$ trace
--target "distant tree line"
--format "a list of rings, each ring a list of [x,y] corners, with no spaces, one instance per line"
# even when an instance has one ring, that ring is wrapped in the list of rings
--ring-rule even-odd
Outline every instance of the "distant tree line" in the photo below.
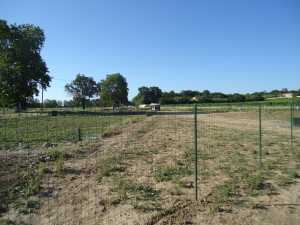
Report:
[[[72,96],[72,100],[59,101],[46,99],[43,103],[43,107],[48,108],[71,107],[77,107],[81,106],[83,110],[87,107],[108,106],[118,107],[122,105],[129,105],[128,96],[128,85],[125,77],[118,73],[113,74],[108,74],[105,79],[97,83],[92,77],[85,76],[84,74],[77,74],[74,80],[69,83],[65,85],[65,91]],[[30,107],[40,107],[41,102],[35,99],[30,99],[29,103]]]
[[[84,110],[87,105],[115,106],[116,107],[128,104],[128,85],[125,77],[118,73],[106,75],[106,79],[96,83],[92,77],[88,77],[83,74],[78,74],[74,80],[65,86],[65,90],[73,97],[72,101],[63,102],[54,100],[46,100],[41,103],[34,98],[45,91],[50,85],[52,79],[49,75],[47,66],[41,56],[41,50],[44,44],[45,38],[44,32],[40,27],[29,24],[24,24],[18,25],[14,24],[10,25],[4,20],[0,20],[0,107],[15,107],[19,111],[29,106],[34,107],[40,106],[49,107],[58,107],[70,105],[81,105]],[[94,99],[99,96],[101,98]]]
[[[75,79],[69,83],[65,85],[65,91],[72,96],[72,99],[70,100],[61,101],[52,99],[45,99],[42,103],[37,99],[32,97],[28,97],[26,102],[28,107],[42,107],[49,108],[72,107],[77,107],[81,106],[83,110],[87,107],[112,106],[115,108],[124,105],[129,105],[130,103],[128,100],[128,85],[125,77],[118,73],[108,74],[106,78],[97,83],[92,77],[85,76],[84,74],[80,74],[76,75]]]
[[[201,91],[186,90],[179,92],[172,91],[166,92],[162,92],[159,87],[140,87],[137,96],[133,98],[133,103],[137,105],[142,104],[156,103],[167,104],[181,104],[204,103],[233,103],[240,102],[263,101],[266,99],[271,98],[284,97],[284,94],[290,93],[294,96],[300,96],[300,89],[297,91],[293,90],[289,90],[285,88],[281,90],[275,90],[268,92],[267,91],[250,93],[244,94],[237,93],[231,94],[227,94],[220,92],[211,92],[207,90]]]
[[[117,107],[128,104],[128,85],[125,77],[118,73],[113,74],[108,74],[104,80],[102,80],[97,84],[92,77],[88,77],[82,74],[78,74],[74,80],[70,83],[65,85],[65,89],[73,98],[72,104],[73,102],[77,105],[81,105],[84,110],[87,105],[110,106]],[[97,97],[97,96],[101,97],[98,99],[91,99]]]
[[[242,94],[237,93],[231,94],[225,94],[221,92],[211,92],[207,90],[202,91],[204,92],[197,91],[183,90],[185,91],[177,92],[172,91],[168,92],[164,92],[161,99],[161,104],[180,104],[203,103],[232,103],[236,102],[255,101],[261,101],[265,100],[264,96],[260,93]]]
[[[108,74],[105,79],[97,82],[91,77],[81,74],[77,74],[74,80],[65,85],[65,91],[72,96],[72,100],[68,101],[47,100],[40,102],[34,98],[44,92],[50,85],[52,79],[49,75],[47,65],[41,56],[41,52],[45,39],[44,31],[39,27],[31,24],[11,25],[4,20],[0,20],[0,106],[5,107],[15,107],[18,111],[27,107],[71,107],[80,106],[84,109],[88,106],[110,106],[117,107],[132,104],[128,100],[128,84],[126,78],[119,73]],[[243,94],[236,93],[232,94],[227,94],[220,92],[211,92],[207,90],[201,91],[186,90],[179,92],[170,91],[164,93],[158,86],[147,87],[143,86],[138,89],[138,94],[133,98],[132,103],[136,105],[156,103],[167,104],[215,103],[229,103],[238,102],[261,101],[270,98],[281,97],[285,93],[291,93],[295,96],[300,96],[300,90],[296,91],[286,89]]]
[[[126,79],[119,74],[114,74],[114,79],[110,79],[112,75],[107,76],[109,82],[99,82],[99,83],[87,81],[90,79],[83,78],[84,75],[77,76],[75,80],[79,77],[89,83],[95,88],[95,83],[97,87],[93,95],[86,94],[85,97],[81,96],[80,98],[76,93],[72,100],[59,101],[46,99],[44,102],[44,107],[49,108],[72,107],[76,107],[83,106],[82,98],[84,101],[84,107],[114,106],[127,105],[136,105],[156,103],[160,103],[165,105],[170,104],[182,104],[205,103],[233,103],[244,102],[263,101],[266,99],[271,98],[284,97],[284,94],[289,93],[293,94],[293,96],[300,96],[300,88],[298,91],[288,90],[287,89],[259,92],[244,94],[226,94],[219,92],[211,92],[207,90],[201,92],[197,91],[186,90],[179,92],[170,91],[168,92],[164,92],[158,87],[147,87],[143,86],[138,89],[138,93],[130,103],[127,98],[128,93],[124,88],[124,93],[120,95],[124,97],[123,101],[120,101],[120,97],[115,95],[115,101],[111,102],[112,96],[110,92],[107,96],[105,92],[101,93],[109,99],[101,98],[100,84],[102,83],[102,88],[110,83],[108,90],[112,91],[114,93],[119,86],[113,82],[118,76],[122,81],[120,85],[122,87],[127,87]],[[33,107],[40,107],[40,102],[35,99],[31,99],[30,106]],[[78,93],[87,93],[83,91]],[[65,88],[69,87],[68,83]],[[74,84],[75,82],[70,82]]]

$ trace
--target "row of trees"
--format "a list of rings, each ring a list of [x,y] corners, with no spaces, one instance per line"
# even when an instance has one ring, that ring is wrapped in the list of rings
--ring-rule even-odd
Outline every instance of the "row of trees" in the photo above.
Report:
[[[133,98],[133,102],[135,105],[146,104],[155,103],[159,103],[161,98],[163,94],[162,90],[158,87],[147,87],[143,86],[138,89],[138,95]]]
[[[155,103],[168,104],[189,104],[197,102],[198,103],[228,103],[239,102],[262,101],[266,98],[279,97],[286,93],[292,93],[296,96],[300,96],[300,90],[296,91],[282,91],[276,90],[269,92],[260,92],[249,94],[241,95],[243,94],[225,94],[217,92],[211,93],[208,91],[199,92],[197,91],[184,91],[177,93],[173,91],[167,92],[162,92],[159,87],[140,87],[138,95],[133,98],[132,102],[128,101],[127,100],[123,102],[115,103],[115,105],[135,105]],[[46,99],[43,104],[45,108],[68,107],[77,107],[83,105],[82,98],[75,97],[71,100],[59,101]],[[105,105],[101,98],[96,98],[99,94],[94,94],[93,98],[89,98],[85,97],[84,106],[91,107],[107,106],[111,106],[112,104],[108,102]],[[40,107],[41,103],[36,99],[32,99],[29,103],[31,107]]]
[[[259,101],[263,101],[268,98],[272,98],[281,97],[286,93],[290,93],[294,96],[300,96],[300,88],[298,91],[285,89],[279,90],[274,90],[270,92],[258,92],[243,94],[236,93],[232,94],[226,94],[219,92],[212,92],[205,90],[202,92],[198,91],[186,90],[179,92],[169,91],[171,92],[162,92],[159,87],[141,87],[137,96],[133,98],[133,103],[137,105],[140,104],[158,103],[165,104],[180,104],[203,103],[229,103],[242,102]]]
[[[161,103],[164,104],[178,104],[201,103],[227,103],[251,101],[262,101],[265,99],[261,93],[241,94],[237,93],[231,94],[226,94],[219,92],[211,92],[207,90],[203,91],[204,92],[186,90],[181,92],[177,93],[173,91],[168,92],[164,92],[161,99]]]
[[[43,30],[39,27],[31,24],[15,25],[10,25],[4,20],[0,20],[0,105],[7,106],[15,105],[19,110],[27,105],[36,106],[39,102],[33,98],[45,90],[50,87],[51,79],[49,75],[47,66],[41,56],[41,50],[44,44],[45,38]],[[86,76],[79,73],[71,83],[65,85],[65,89],[73,98],[73,100],[64,102],[53,100],[48,100],[43,103],[47,107],[74,106],[82,105],[83,109],[87,106],[117,106],[131,104],[128,100],[128,85],[125,77],[118,73],[106,75],[106,79],[97,82],[91,77]],[[292,93],[296,96],[300,96],[300,90],[296,91],[290,91],[286,89],[278,90],[274,90],[270,92],[259,92],[248,94],[226,94],[219,92],[211,92],[207,90],[202,92],[187,90],[179,92],[164,92],[158,87],[147,87],[143,86],[138,89],[138,94],[133,100],[134,105],[155,103],[170,104],[209,103],[243,102],[248,101],[262,101],[266,98],[279,97],[284,93]]]
[[[40,27],[29,24],[16,25],[14,24],[10,25],[4,20],[0,20],[0,104],[5,107],[17,106],[18,111],[28,105],[37,106],[37,101],[33,98],[41,93],[43,97],[43,91],[50,87],[51,79],[49,75],[47,66],[41,56],[41,50],[44,44],[45,38],[44,32]],[[111,105],[116,106],[128,103],[128,87],[126,79],[120,74],[113,74],[107,75],[106,79],[96,83],[92,77],[88,77],[82,74],[77,74],[75,80],[65,86],[66,91],[73,96],[72,104],[80,102],[85,109],[87,99],[89,104],[96,101],[90,100],[97,96],[101,96],[101,105],[106,106]],[[46,106],[60,106],[61,102],[53,100],[48,100],[44,102]]]
[[[40,108],[42,104],[44,108],[54,108],[73,107],[78,107],[82,105],[82,102],[74,101],[73,99],[69,100],[64,100],[64,101],[52,99],[46,99],[42,102],[38,99],[34,98],[36,99],[32,99],[27,102],[27,106],[31,108]],[[99,99],[87,99],[85,103],[86,107],[96,107],[100,105]]]
[[[141,87],[137,96],[132,100],[136,105],[141,104],[157,103],[166,104],[188,104],[197,102],[198,103],[216,103],[233,102],[256,101],[261,101],[265,99],[261,93],[245,94],[247,95],[237,94],[226,94],[218,92],[211,93],[207,90],[203,91],[203,92],[187,90],[180,92],[176,92],[172,91],[168,92],[162,92],[159,87]]]
[[[100,96],[100,101],[98,101],[101,106],[112,106],[117,107],[121,105],[128,105],[128,85],[125,77],[118,73],[113,74],[106,75],[106,79],[102,80],[98,83],[91,77],[88,77],[82,74],[78,74],[74,80],[70,83],[65,85],[65,90],[72,96],[75,103],[81,103],[83,109],[85,109],[87,102],[92,103],[91,98],[96,98],[94,97]]]

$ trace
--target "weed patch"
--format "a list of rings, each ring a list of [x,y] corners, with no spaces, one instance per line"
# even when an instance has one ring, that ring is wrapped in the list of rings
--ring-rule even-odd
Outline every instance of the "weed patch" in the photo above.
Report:
[[[16,225],[16,223],[8,219],[0,219],[0,225]]]
[[[160,195],[160,191],[156,190],[152,187],[148,185],[143,184],[139,184],[128,181],[130,180],[126,180],[119,178],[115,178],[115,184],[113,190],[115,192],[117,192],[122,200],[126,200],[132,198],[137,200],[148,201],[153,201],[157,199]]]
[[[231,182],[226,182],[226,183],[219,186],[217,186],[216,191],[216,197],[217,202],[221,203],[229,201],[236,195],[236,189],[235,185]]]
[[[155,177],[156,181],[161,182],[169,181],[180,178],[186,176],[192,175],[192,171],[189,168],[181,166],[176,166],[164,166],[156,168],[154,174],[154,179]]]
[[[108,156],[110,157],[106,157],[101,160],[100,161],[97,166],[98,166],[98,171],[97,176],[98,182],[101,182],[104,177],[108,177],[114,174],[114,173],[118,173],[125,172],[126,168],[123,164],[122,166],[121,158],[117,156]]]

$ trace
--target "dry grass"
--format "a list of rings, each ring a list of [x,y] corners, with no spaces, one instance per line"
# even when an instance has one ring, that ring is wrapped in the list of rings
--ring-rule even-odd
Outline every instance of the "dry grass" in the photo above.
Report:
[[[44,173],[39,196],[40,208],[29,215],[20,215],[12,209],[7,219],[28,224],[80,224],[84,225],[105,224],[216,224],[264,224],[299,224],[300,190],[299,177],[300,159],[298,151],[299,145],[300,129],[295,129],[295,138],[294,149],[290,149],[289,130],[285,114],[269,114],[263,125],[263,167],[258,166],[258,129],[257,114],[253,112],[218,113],[199,116],[199,202],[194,201],[193,132],[193,118],[189,116],[155,116],[118,128],[101,139],[94,142],[79,143],[57,148],[64,154],[68,153],[68,157],[63,157],[64,163],[60,162],[61,158],[60,153],[53,152],[55,160],[44,162],[42,169]]]

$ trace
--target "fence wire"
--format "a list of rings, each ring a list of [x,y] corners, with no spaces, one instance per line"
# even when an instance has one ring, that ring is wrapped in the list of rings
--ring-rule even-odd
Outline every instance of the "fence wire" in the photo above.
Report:
[[[0,126],[0,183],[0,224],[48,225],[131,224],[218,224],[219,213],[232,224],[239,224],[233,216],[235,211],[244,218],[265,220],[268,213],[255,214],[255,218],[250,217],[247,211],[262,209],[276,206],[294,221],[299,221],[297,208],[299,204],[299,194],[298,189],[300,161],[299,145],[300,127],[300,115],[299,106],[293,105],[286,107],[210,107],[206,108],[198,107],[196,114],[192,108],[173,107],[158,113],[108,115],[72,113],[55,115],[34,113],[2,115]],[[296,207],[292,213],[286,208],[281,207]]]

